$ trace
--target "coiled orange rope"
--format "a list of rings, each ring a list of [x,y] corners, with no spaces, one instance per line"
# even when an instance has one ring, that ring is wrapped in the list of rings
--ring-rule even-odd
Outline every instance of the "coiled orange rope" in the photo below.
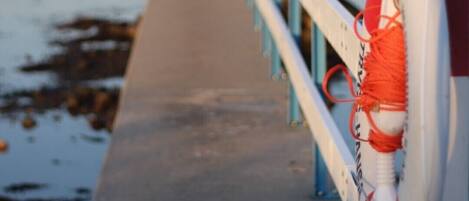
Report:
[[[354,26],[354,30],[356,35],[362,42],[369,43],[371,51],[364,59],[364,68],[366,75],[362,82],[359,95],[356,95],[353,85],[352,77],[346,67],[341,64],[335,66],[326,73],[322,86],[323,91],[328,99],[336,103],[349,102],[353,102],[352,109],[349,120],[349,128],[354,139],[367,142],[377,151],[386,153],[393,152],[402,147],[402,142],[403,131],[397,135],[393,135],[386,133],[379,129],[372,117],[371,111],[405,111],[407,106],[406,66],[403,27],[396,19],[400,14],[399,10],[394,16],[381,16],[381,18],[389,20],[384,27],[370,31],[371,39],[365,39],[358,33],[356,25],[363,12],[361,12],[355,17]],[[332,96],[328,90],[328,83],[331,77],[339,70],[343,72],[348,83],[350,91],[353,97],[349,99],[338,99]],[[368,139],[362,139],[358,137],[354,131],[353,126],[355,114],[360,106],[366,116],[371,128]]]

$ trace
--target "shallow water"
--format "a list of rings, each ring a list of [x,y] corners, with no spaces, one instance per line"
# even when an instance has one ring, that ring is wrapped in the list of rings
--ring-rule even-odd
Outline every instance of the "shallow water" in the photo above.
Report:
[[[54,198],[65,197],[70,198],[76,196],[76,190],[81,188],[93,190],[99,171],[110,137],[106,131],[96,131],[88,126],[88,122],[85,117],[72,117],[67,112],[60,110],[54,110],[43,114],[35,116],[38,126],[30,130],[22,128],[21,124],[17,122],[12,122],[11,117],[4,117],[0,118],[0,136],[9,142],[10,147],[7,153],[0,156],[0,187],[4,190],[0,194],[19,199],[34,198]],[[42,189],[20,192],[5,192],[5,188],[14,184],[20,184],[29,183],[47,185]],[[24,114],[17,115],[18,121]]]
[[[22,112],[7,115],[3,113],[0,117],[0,137],[8,142],[9,148],[7,152],[0,155],[0,200],[4,197],[21,200],[26,199],[65,200],[79,198],[83,200],[89,200],[94,189],[101,166],[110,138],[110,134],[106,130],[96,131],[91,128],[86,116],[72,116],[62,107],[39,114],[34,113],[33,117],[37,122],[37,126],[29,130],[22,127],[21,122],[26,113]],[[47,43],[55,38],[74,37],[84,33],[59,32],[54,29],[55,24],[70,21],[79,16],[104,18],[112,20],[129,21],[135,21],[143,10],[146,0],[134,0],[130,1],[112,0],[16,0],[0,2],[0,94],[26,89],[37,89],[44,86],[56,86],[54,75],[50,73],[32,73],[25,74],[18,71],[18,67],[26,64],[43,60],[52,54],[61,51],[56,47],[51,46]],[[114,87],[122,85],[122,78],[116,77],[103,80],[88,81],[85,85],[94,86]]]
[[[79,16],[97,17],[114,20],[135,21],[143,9],[147,0],[134,0],[128,1],[114,0],[15,0],[13,1],[4,1],[0,2],[0,93],[4,93],[21,89],[34,89],[44,85],[53,85],[53,76],[48,73],[23,74],[17,71],[17,67],[31,62],[37,62],[56,52],[61,50],[56,47],[51,47],[48,43],[54,38],[67,36],[72,38],[74,33],[62,33],[54,30],[53,26],[62,22],[70,21]]]

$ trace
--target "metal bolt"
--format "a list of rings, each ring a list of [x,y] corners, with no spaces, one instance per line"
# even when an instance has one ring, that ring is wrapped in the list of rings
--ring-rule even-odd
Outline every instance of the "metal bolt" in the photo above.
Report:
[[[324,196],[325,193],[321,191],[319,191],[315,194],[318,194],[316,195],[320,197]]]

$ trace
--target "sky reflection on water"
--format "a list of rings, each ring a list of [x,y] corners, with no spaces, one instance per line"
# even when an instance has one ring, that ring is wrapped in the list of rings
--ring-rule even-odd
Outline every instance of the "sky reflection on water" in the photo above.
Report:
[[[36,89],[41,86],[54,84],[54,76],[49,73],[43,73],[25,74],[18,72],[17,67],[31,62],[37,62],[61,50],[57,47],[53,47],[48,44],[51,40],[71,34],[69,33],[64,33],[54,30],[54,25],[65,22],[70,21],[79,16],[96,17],[115,20],[133,21],[137,19],[144,7],[146,0],[129,0],[127,1],[117,0],[18,0],[0,2],[0,94],[21,89]]]
[[[37,190],[33,190],[23,193],[1,193],[10,197],[24,199],[28,198],[59,197],[74,196],[77,188],[84,188],[93,189],[103,158],[109,142],[110,136],[105,130],[100,131],[96,131],[88,126],[88,122],[85,117],[72,117],[66,111],[60,110],[56,110],[35,116],[38,126],[30,130],[22,128],[20,122],[12,122],[11,117],[4,117],[0,118],[0,131],[1,137],[8,141],[10,146],[7,153],[0,156],[0,162],[1,166],[0,175],[0,187],[4,189],[11,184],[27,183],[46,184],[46,188]],[[18,115],[19,120],[22,115]]]
[[[90,127],[86,116],[71,116],[64,108],[57,108],[41,114],[32,113],[38,125],[30,130],[22,128],[21,121],[27,113],[19,112],[11,115],[1,114],[0,119],[0,138],[5,139],[9,145],[8,151],[0,155],[0,197],[6,197],[14,199],[66,199],[81,198],[87,200],[94,189],[103,159],[111,136],[106,130],[96,131]],[[56,86],[54,74],[45,72],[25,74],[19,71],[17,67],[33,62],[38,62],[55,53],[61,52],[59,47],[48,44],[55,38],[73,37],[75,33],[56,31],[53,26],[60,23],[70,21],[79,16],[104,18],[112,20],[135,21],[144,8],[146,0],[134,0],[128,1],[114,0],[14,0],[0,2],[0,95],[24,89],[36,89],[46,86]],[[89,81],[83,85],[111,87],[122,85],[122,78],[107,78],[109,79]]]

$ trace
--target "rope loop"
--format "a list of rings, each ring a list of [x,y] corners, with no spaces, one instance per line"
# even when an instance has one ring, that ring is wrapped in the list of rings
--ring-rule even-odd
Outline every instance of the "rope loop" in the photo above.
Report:
[[[378,28],[370,31],[370,38],[366,39],[359,34],[357,28],[357,23],[361,16],[368,10],[377,8],[371,7],[361,12],[355,17],[354,24],[354,32],[359,40],[370,45],[370,52],[364,59],[364,69],[366,74],[361,84],[360,94],[356,94],[353,84],[353,79],[349,71],[345,65],[339,64],[331,68],[326,74],[323,81],[322,88],[326,97],[332,102],[337,103],[352,102],[353,104],[349,119],[349,127],[352,137],[356,140],[367,142],[377,151],[386,153],[393,152],[402,147],[402,142],[403,130],[398,134],[390,134],[382,131],[376,124],[372,116],[371,112],[389,111],[393,111],[397,112],[406,111],[407,99],[405,48],[404,43],[403,27],[401,23],[397,21],[400,11],[391,16],[379,16],[388,21],[383,28]],[[332,76],[339,71],[343,73],[347,81],[352,98],[339,99],[331,95],[328,89],[328,84]],[[359,108],[363,111],[371,128],[368,139],[359,138],[354,131],[353,127],[355,115]]]

